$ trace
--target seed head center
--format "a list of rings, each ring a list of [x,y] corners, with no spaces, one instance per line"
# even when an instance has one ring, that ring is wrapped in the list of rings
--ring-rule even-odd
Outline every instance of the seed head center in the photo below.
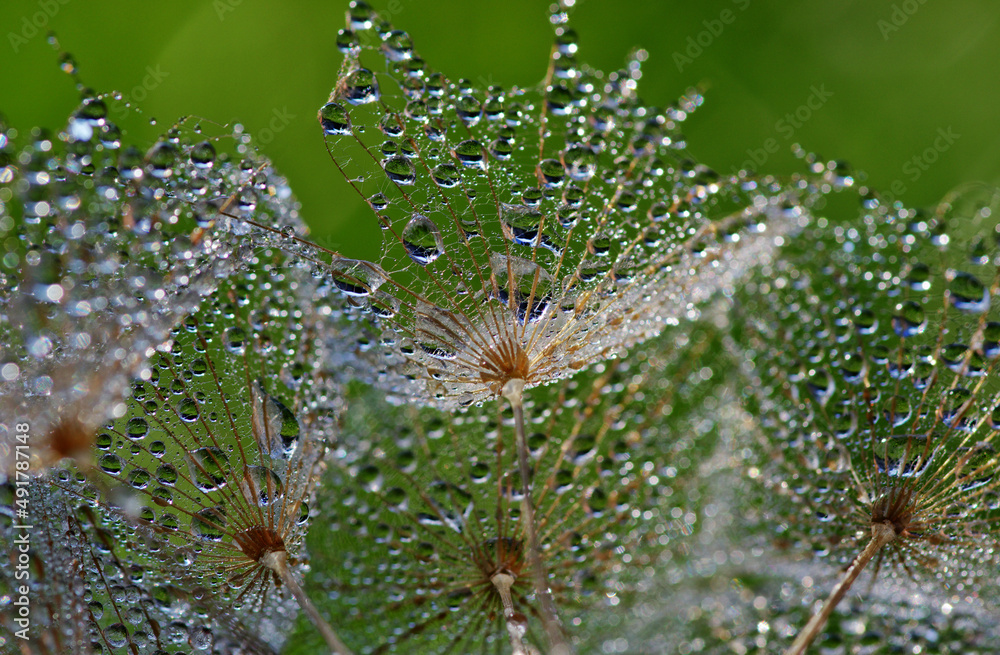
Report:
[[[234,540],[247,557],[254,561],[259,562],[267,553],[286,550],[283,538],[272,529],[261,526],[253,526],[248,529],[235,535]]]

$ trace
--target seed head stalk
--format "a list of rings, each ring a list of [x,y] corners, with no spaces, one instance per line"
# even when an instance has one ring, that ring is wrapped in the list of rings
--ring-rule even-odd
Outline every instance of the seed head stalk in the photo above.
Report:
[[[887,544],[895,539],[897,534],[893,524],[888,522],[873,523],[871,527],[872,537],[864,549],[852,563],[840,581],[831,593],[820,612],[814,615],[799,634],[791,647],[786,651],[784,655],[803,655],[824,627],[833,611],[849,590],[860,574],[875,555]]]
[[[515,577],[508,572],[502,571],[492,576],[491,581],[501,598],[508,635],[513,655],[537,655],[537,650],[525,642],[523,637],[527,627],[526,616],[515,611],[511,595],[511,588],[515,581]]]
[[[353,655],[352,651],[343,642],[324,618],[295,579],[288,567],[286,550],[275,550],[267,553],[261,558],[261,563],[268,568],[275,572],[292,593],[303,611],[307,614],[335,655]]]
[[[523,523],[529,546],[528,558],[531,565],[542,618],[549,644],[551,655],[568,655],[572,652],[563,632],[556,608],[548,584],[548,575],[541,555],[534,515],[534,510],[531,492],[531,471],[524,418],[523,398],[524,380],[516,378],[506,382],[501,393],[510,403],[514,418],[520,474],[522,485],[522,507]]]

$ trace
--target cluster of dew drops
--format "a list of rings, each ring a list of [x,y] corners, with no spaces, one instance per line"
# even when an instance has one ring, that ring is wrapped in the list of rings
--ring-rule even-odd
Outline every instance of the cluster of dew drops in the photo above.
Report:
[[[3,485],[3,544],[13,544],[19,499],[27,498],[38,525],[32,554],[38,652],[270,652],[289,647],[297,610],[286,588],[247,554],[264,536],[288,549],[292,568],[320,591],[317,605],[360,650],[459,647],[507,646],[501,600],[488,582],[497,569],[525,575],[509,591],[529,624],[541,616],[526,572],[509,412],[468,380],[453,327],[479,326],[490,303],[509,307],[513,334],[550,321],[539,343],[578,320],[588,331],[527,401],[543,538],[558,600],[581,650],[675,649],[679,652],[764,648],[792,635],[812,597],[779,572],[756,592],[734,587],[707,600],[698,581],[768,572],[778,562],[776,543],[846,558],[839,546],[858,530],[858,503],[829,489],[846,478],[914,479],[949,462],[946,517],[962,516],[978,535],[992,538],[994,407],[998,322],[989,320],[996,288],[995,235],[968,238],[993,226],[982,202],[967,226],[957,213],[930,216],[880,202],[843,164],[805,156],[808,173],[788,179],[721,176],[689,158],[679,125],[702,100],[694,92],[663,112],[641,107],[636,96],[642,52],[622,71],[607,77],[580,64],[565,4],[551,13],[558,39],[547,89],[485,90],[429,72],[409,38],[356,0],[336,41],[349,60],[319,119],[335,164],[377,216],[386,248],[380,263],[354,261],[311,244],[288,183],[254,149],[244,130],[186,118],[145,151],[129,145],[107,115],[119,98],[88,93],[61,133],[37,129],[24,136],[0,122],[0,311],[0,410],[32,425],[35,476],[22,497],[15,474]],[[869,608],[843,609],[842,644],[932,642],[947,652],[974,652],[961,627],[983,638],[980,612],[958,602],[931,614],[878,597]],[[753,514],[731,488],[726,503],[711,500],[729,472],[792,498],[779,539],[757,525],[752,548],[722,524]],[[752,368],[762,433],[738,409],[733,386],[695,362],[721,360],[723,349]],[[702,305],[720,291],[742,303],[744,342],[700,319]],[[829,255],[827,267],[794,247],[782,261],[778,246],[804,239]],[[357,56],[378,49],[390,74],[361,67]],[[825,206],[827,193],[848,188],[854,210]],[[935,627],[933,638],[896,624],[913,617]],[[388,80],[400,82],[403,106],[389,112]],[[13,580],[5,570],[0,605],[11,608]],[[908,446],[923,429],[933,457]],[[890,262],[883,280],[868,275],[870,261]],[[757,433],[760,454],[742,444],[742,431]],[[543,645],[545,634],[534,624],[523,639]],[[4,452],[3,471],[16,471],[16,453]],[[14,444],[17,424],[3,423],[4,438]],[[683,541],[714,546],[705,556]],[[442,307],[467,319],[444,321]],[[856,391],[862,378],[880,393]],[[630,611],[613,620],[600,609]]]

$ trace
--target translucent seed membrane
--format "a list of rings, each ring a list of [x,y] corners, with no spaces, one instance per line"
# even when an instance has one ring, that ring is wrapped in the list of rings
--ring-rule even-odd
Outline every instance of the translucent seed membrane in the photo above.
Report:
[[[659,333],[665,326],[699,315],[697,306],[715,292],[732,287],[748,268],[766,261],[781,238],[802,228],[818,189],[802,180],[727,178],[690,159],[679,126],[703,100],[694,90],[666,109],[643,107],[636,96],[643,50],[632,54],[624,69],[607,75],[577,62],[575,32],[561,23],[545,80],[535,89],[483,87],[436,72],[420,57],[409,36],[386,23],[361,3],[355,3],[372,21],[350,21],[337,40],[345,54],[341,75],[318,117],[333,163],[372,210],[372,220],[384,230],[382,260],[366,265],[379,282],[379,299],[362,275],[338,286],[372,329],[370,357],[379,369],[378,382],[394,396],[449,408],[464,407],[497,397],[509,379],[523,379],[529,387],[562,378]],[[317,268],[324,268],[324,257],[316,252]]]

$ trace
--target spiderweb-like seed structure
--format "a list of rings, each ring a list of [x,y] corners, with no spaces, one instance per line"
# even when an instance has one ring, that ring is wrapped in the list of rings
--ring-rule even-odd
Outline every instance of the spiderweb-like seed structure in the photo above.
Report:
[[[212,616],[220,634],[228,634],[228,625],[266,653],[281,647],[296,613],[291,596],[315,622],[334,652],[349,653],[310,602],[298,583],[304,564],[303,542],[310,517],[309,503],[322,466],[327,439],[334,437],[332,390],[317,369],[317,363],[331,359],[316,336],[321,318],[313,305],[302,307],[299,294],[311,297],[312,279],[305,270],[291,264],[281,249],[264,246],[243,251],[241,271],[216,282],[216,293],[170,331],[168,341],[151,359],[147,375],[133,382],[125,415],[102,428],[94,439],[93,469],[55,469],[35,483],[40,490],[87,507],[87,522],[96,526],[111,525],[107,547],[143,573],[135,584],[140,602],[149,595],[168,608],[178,626],[166,636],[157,635],[154,645],[138,619],[118,625],[107,615],[96,624],[104,634],[113,626],[112,650],[126,645],[133,652],[165,647],[183,638],[196,649],[211,648],[212,639],[196,639],[182,620],[194,615]],[[56,578],[70,580],[81,575],[59,571]],[[253,183],[250,190],[256,195],[269,192]],[[260,181],[271,179],[263,170],[256,171]]]
[[[46,526],[44,556],[55,568],[39,584],[47,594],[39,650],[272,652],[283,647],[300,603],[331,650],[349,653],[324,616],[355,646],[368,652],[570,652],[618,620],[613,609],[647,594],[663,564],[687,557],[681,541],[709,514],[695,507],[721,422],[734,413],[711,394],[720,386],[700,357],[722,350],[718,329],[697,322],[707,299],[734,289],[811,221],[812,205],[827,189],[852,183],[840,168],[812,163],[812,177],[784,179],[721,176],[689,156],[680,126],[703,99],[693,90],[667,109],[645,107],[637,95],[644,52],[637,52],[609,76],[577,62],[577,40],[562,8],[551,17],[557,33],[545,80],[536,88],[485,88],[432,71],[407,36],[360,2],[353,2],[337,41],[346,59],[319,120],[333,164],[369,207],[385,238],[378,262],[347,258],[309,243],[286,182],[252,152],[240,127],[210,136],[198,121],[183,120],[147,151],[125,146],[102,97],[88,97],[59,136],[41,135],[19,153],[15,199],[0,206],[0,226],[13,205],[24,213],[22,268],[0,272],[4,298],[16,311],[0,313],[0,410],[29,418],[46,436],[31,501],[66,519]],[[993,499],[991,440],[964,439],[942,459],[929,432],[898,433],[871,461],[880,475],[908,480],[874,488],[855,515],[893,530],[892,548],[941,545],[937,526],[953,520],[963,499]],[[984,343],[996,341],[992,322],[981,322],[964,347],[937,344],[931,369],[991,380]],[[978,431],[984,415],[968,424],[988,382],[976,387],[948,386],[947,399],[928,401],[946,435]],[[946,271],[945,307],[971,315],[988,311],[979,274],[956,265]],[[767,386],[778,397],[786,381],[812,393],[821,411],[841,387],[814,371]],[[323,590],[315,608],[298,583],[310,568],[302,546],[308,525],[319,527],[315,586]],[[909,339],[922,321],[916,298],[891,320]],[[913,483],[932,466],[953,468],[950,489]],[[853,315],[859,332],[878,328],[864,307]],[[771,326],[753,326],[754,345],[772,338]],[[311,499],[328,465],[319,510]],[[982,524],[970,520],[965,542],[971,544]],[[0,511],[13,517],[9,484]],[[83,616],[83,623],[59,629],[66,616]],[[895,399],[886,417],[905,406]]]
[[[535,529],[524,407],[524,389],[552,382],[621,353],[684,318],[697,317],[696,305],[721,289],[730,288],[746,269],[763,261],[783,237],[797,230],[808,215],[799,198],[816,194],[806,181],[726,179],[687,158],[679,125],[702,100],[694,91],[666,111],[642,107],[635,92],[644,52],[635,53],[623,70],[608,76],[577,64],[576,38],[561,12],[553,18],[558,33],[545,80],[537,90],[477,89],[467,81],[453,82],[429,68],[417,53],[409,36],[384,22],[364,3],[354,2],[337,43],[346,54],[340,77],[319,116],[333,163],[372,210],[385,235],[381,262],[354,260],[303,245],[299,252],[316,263],[315,273],[344,296],[373,332],[366,342],[376,372],[375,383],[396,400],[455,410],[502,397],[512,406],[528,555],[550,648],[566,652]]]
[[[355,3],[338,41],[345,55],[340,77],[319,117],[333,162],[368,205],[384,234],[383,258],[377,264],[334,256],[320,268],[331,284],[372,319],[373,358],[383,377],[379,384],[393,396],[450,409],[499,398],[506,383],[519,378],[528,388],[570,375],[586,366],[619,354],[669,325],[697,314],[696,305],[768,257],[776,240],[798,229],[807,212],[800,204],[808,184],[725,178],[688,157],[680,124],[702,101],[694,90],[665,111],[642,106],[636,94],[643,52],[635,53],[623,70],[607,76],[577,63],[575,32],[561,24],[545,80],[538,89],[479,89],[466,80],[452,81],[420,59],[409,36],[385,23],[363,3]]]
[[[260,637],[260,628],[242,620],[213,595],[205,593],[178,572],[166,577],[149,556],[155,549],[129,525],[95,508],[89,503],[41,478],[31,482],[30,505],[35,511],[50,513],[52,520],[36,523],[31,534],[31,582],[34,595],[29,638],[5,643],[20,646],[17,652],[47,655],[100,652],[154,653],[187,648],[228,653],[240,652],[258,655],[273,655],[276,651]],[[9,636],[22,628],[14,622],[17,612],[4,612],[3,625]],[[0,530],[0,543],[11,544],[18,534],[5,525]],[[2,585],[13,581],[14,561],[4,567]],[[71,476],[55,471],[49,474],[67,485]],[[6,494],[14,495],[14,484],[4,485],[4,505],[8,502]]]
[[[343,638],[360,652],[504,652],[545,647],[543,608],[533,586],[512,410],[492,403],[453,414],[388,404],[379,390],[356,388],[347,391],[341,447],[331,463],[317,498],[325,523],[315,525],[309,539],[328,548],[311,548],[316,572],[310,585],[328,592],[318,604],[325,614],[339,617]],[[701,324],[688,335],[664,335],[630,356],[536,390],[525,399],[531,482],[539,544],[554,603],[574,644],[589,650],[598,616],[614,614],[640,597],[652,574],[683,552],[684,537],[699,526],[669,519],[691,513],[687,501],[699,484],[701,457],[715,448],[716,428],[704,422],[716,407],[708,400],[721,380],[698,376],[703,354],[721,349],[720,337]],[[507,638],[511,627],[522,631],[516,646]],[[509,616],[501,584],[509,584]],[[669,429],[662,420],[668,410],[673,420]]]
[[[0,205],[0,221],[17,228],[16,251],[7,253],[22,265],[0,274],[5,311],[0,316],[1,353],[0,408],[6,416],[30,422],[35,433],[46,435],[46,446],[33,448],[33,468],[42,469],[67,456],[87,460],[94,435],[105,421],[124,412],[129,381],[148,372],[148,359],[169,337],[170,328],[215,290],[221,279],[241,266],[247,252],[247,225],[240,223],[236,234],[215,219],[222,199],[250,184],[258,220],[299,233],[305,232],[285,181],[252,155],[240,133],[191,120],[174,125],[147,152],[123,143],[120,128],[108,119],[110,98],[88,97],[57,136],[42,130],[31,142],[20,145],[5,138],[0,159],[19,162],[2,167],[11,198]],[[0,468],[6,474],[14,464],[4,450]],[[13,440],[12,424],[5,418],[0,431]]]
[[[947,580],[956,592],[995,597],[995,577],[988,573],[997,556],[998,477],[996,408],[1000,399],[996,368],[1000,328],[993,299],[997,292],[997,191],[991,188],[969,187],[956,192],[930,213],[880,205],[875,195],[865,198],[862,220],[842,244],[835,235],[842,222],[807,230],[808,250],[790,246],[781,262],[748,291],[745,310],[763,403],[771,443],[765,448],[779,464],[770,468],[776,489],[786,488],[799,511],[784,509],[780,516],[793,527],[794,539],[844,562],[870,540],[871,549],[855,560],[852,574],[873,557],[876,572],[898,570],[917,580]],[[818,256],[826,263],[819,268],[805,264]],[[763,316],[779,319],[768,325]]]

